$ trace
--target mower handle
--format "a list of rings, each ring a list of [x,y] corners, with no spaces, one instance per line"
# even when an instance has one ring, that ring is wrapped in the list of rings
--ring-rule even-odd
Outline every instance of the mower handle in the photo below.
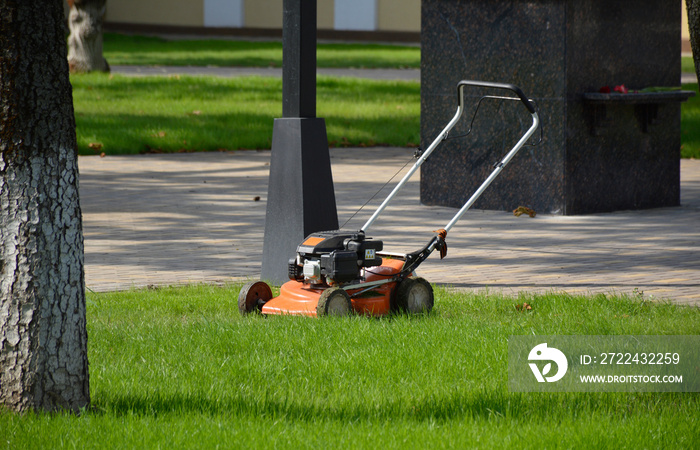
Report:
[[[445,228],[447,232],[472,205],[509,161],[528,140],[539,126],[539,118],[534,103],[530,101],[519,87],[510,84],[480,81],[463,80],[458,83],[458,107],[456,113],[447,125],[421,155],[418,160],[397,184],[389,195],[367,221],[361,229],[363,232],[367,230],[386,207],[396,194],[419,168],[441,142],[447,139],[450,131],[460,119],[464,110],[464,87],[468,86],[501,89],[508,90],[515,93],[533,117],[533,124],[501,162],[496,164],[496,168],[489,177],[449,223]],[[438,240],[432,240],[427,255],[437,246]]]
[[[464,100],[463,99],[463,91],[465,86],[491,88],[507,90],[515,93],[531,114],[535,114],[536,110],[533,104],[518,86],[511,84],[492,82],[467,80],[463,80],[458,83],[458,102],[460,107],[463,107]]]

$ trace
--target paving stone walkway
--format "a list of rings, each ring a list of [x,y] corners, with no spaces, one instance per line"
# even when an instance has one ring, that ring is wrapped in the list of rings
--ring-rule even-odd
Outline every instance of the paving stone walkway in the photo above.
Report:
[[[258,278],[261,264],[270,152],[241,151],[237,152],[99,157],[80,157],[80,192],[84,218],[87,287],[97,292],[134,287],[202,282],[228,282]],[[647,298],[668,299],[681,304],[700,305],[700,160],[682,160],[682,207],[577,216],[538,215],[534,218],[514,216],[505,212],[470,210],[448,235],[449,255],[442,261],[435,254],[419,268],[420,274],[432,282],[468,290],[498,292],[509,294],[550,292],[587,293],[643,293]],[[398,169],[412,159],[412,149],[382,148],[360,149],[331,149],[333,172],[340,224],[349,218]],[[420,205],[417,175],[367,234],[384,241],[387,252],[416,250],[431,238],[433,230],[443,227],[457,210]],[[388,189],[345,226],[358,229],[388,193]]]

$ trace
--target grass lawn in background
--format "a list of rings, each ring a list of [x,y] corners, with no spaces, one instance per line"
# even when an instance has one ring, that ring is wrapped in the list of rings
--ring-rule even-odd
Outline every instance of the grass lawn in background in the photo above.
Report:
[[[282,80],[269,77],[252,77],[230,78],[173,76],[167,77],[127,77],[118,75],[91,74],[71,76],[76,118],[79,153],[84,154],[125,154],[151,151],[166,152],[230,149],[269,149],[271,145],[273,120],[282,115]],[[417,146],[419,142],[419,83],[407,81],[380,81],[343,78],[319,77],[317,88],[317,116],[325,118],[330,146]]]
[[[229,149],[269,149],[271,145],[273,119],[281,116],[281,79],[258,77],[227,78],[174,76],[166,77],[128,77],[117,75],[91,74],[71,77],[73,88],[79,150],[81,154],[118,154],[154,151],[172,152]],[[420,83],[410,81],[387,81],[318,77],[317,116],[325,118],[330,146],[415,146],[419,144],[420,122]],[[700,158],[700,94],[681,104],[682,156],[686,158]],[[687,84],[684,89],[698,91],[697,84]]]
[[[176,40],[150,36],[128,35],[113,33],[104,33],[103,53],[109,63],[115,65],[158,65],[207,66],[282,67],[282,47],[281,40],[198,39],[194,40],[180,39]],[[366,43],[328,43],[320,42],[317,46],[317,67],[396,68],[420,68],[420,47],[416,45],[393,45]],[[693,57],[685,56],[681,58],[681,72],[694,73]]]
[[[104,33],[104,56],[111,65],[233,66],[250,67],[282,67],[282,41],[241,41],[220,39],[200,40],[166,40],[161,38]],[[404,45],[360,44],[338,43],[319,43],[317,47],[317,66],[324,68],[347,67],[360,68],[420,68],[420,47]]]
[[[508,342],[509,335],[606,334],[622,335],[657,334],[697,335],[700,331],[700,309],[648,302],[637,298],[599,295],[592,297],[552,294],[511,298],[488,294],[456,293],[437,287],[435,309],[428,316],[397,316],[379,319],[360,317],[315,319],[294,317],[240,317],[236,302],[239,287],[193,286],[97,294],[89,292],[87,311],[92,409],[77,417],[61,414],[13,414],[0,412],[0,443],[9,448],[88,448],[97,447],[156,448],[227,447],[252,448],[469,448],[693,448],[700,440],[700,393],[512,393],[507,388]],[[527,300],[533,310],[519,312],[514,306]]]
[[[682,56],[681,59],[681,71],[687,73],[695,73],[695,69],[693,59],[691,56]]]
[[[113,154],[158,151],[166,152],[229,149],[270,149],[273,119],[281,116],[281,80],[250,77],[223,80],[207,77],[166,77],[133,79],[119,76],[84,75],[72,77],[76,114],[79,149],[82,154]],[[330,146],[415,146],[419,143],[420,85],[415,82],[368,81],[319,77],[317,115],[326,119]],[[280,41],[192,40],[167,40],[163,38],[104,33],[104,53],[110,64],[153,65],[192,65],[282,67],[282,46]],[[420,50],[419,46],[368,44],[318,43],[318,67],[420,68]],[[682,105],[682,157],[700,158],[700,98],[696,97]],[[692,57],[682,57],[682,71],[694,72]],[[683,88],[697,90],[697,83]]]
[[[697,94],[681,104],[681,158],[691,158],[700,159],[700,93],[698,90],[698,83],[683,85],[683,89],[693,91]]]

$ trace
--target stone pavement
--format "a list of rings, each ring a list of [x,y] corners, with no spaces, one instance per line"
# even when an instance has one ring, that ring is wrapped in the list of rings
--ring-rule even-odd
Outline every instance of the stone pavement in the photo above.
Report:
[[[260,272],[270,152],[240,151],[236,152],[94,157],[80,157],[80,190],[84,219],[87,288],[96,291],[120,290],[132,287],[200,282],[228,282],[258,278]],[[588,293],[644,293],[645,298],[668,299],[681,304],[700,305],[700,160],[682,160],[682,207],[577,216],[538,215],[533,219],[504,212],[472,210],[450,231],[448,258],[441,260],[434,254],[418,270],[429,281],[462,289],[510,294],[551,292]],[[339,218],[341,224],[407,162],[412,162],[413,150],[399,148],[331,149],[332,164]],[[457,210],[420,205],[418,174],[367,233],[384,241],[386,251],[411,251],[425,244],[432,236],[432,230],[443,227]],[[389,191],[393,183],[345,226],[357,230]]]

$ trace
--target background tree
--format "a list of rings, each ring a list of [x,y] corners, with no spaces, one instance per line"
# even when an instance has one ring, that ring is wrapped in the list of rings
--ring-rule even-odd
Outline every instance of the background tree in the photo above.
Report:
[[[103,18],[106,7],[106,0],[67,0],[70,7],[69,24],[70,34],[68,40],[68,60],[71,73],[80,73],[94,71],[110,72],[110,68],[103,55]]]
[[[89,387],[84,284],[82,225],[78,194],[78,176],[74,114],[66,53],[63,4],[55,0],[0,0],[0,403],[15,411],[64,409],[77,411],[89,404]]]
[[[687,11],[690,39],[693,56],[696,75],[700,84],[700,0],[686,0]]]

